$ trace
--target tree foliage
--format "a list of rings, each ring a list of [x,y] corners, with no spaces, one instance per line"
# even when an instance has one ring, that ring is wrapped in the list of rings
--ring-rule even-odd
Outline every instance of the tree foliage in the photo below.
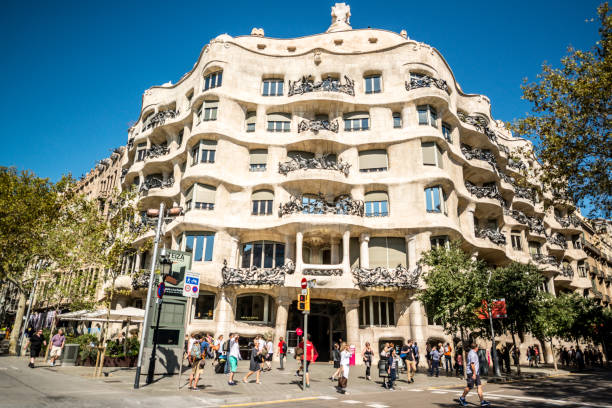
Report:
[[[536,155],[542,160],[542,166],[537,175],[543,183],[544,190],[552,192],[556,201],[563,201],[568,198],[579,205],[591,204],[591,215],[608,217],[612,215],[612,36],[612,19],[607,2],[598,7],[600,39],[592,50],[585,51],[568,48],[568,55],[561,59],[561,67],[557,68],[544,63],[536,82],[522,84],[523,98],[532,103],[531,113],[515,122],[513,128],[519,135],[528,137],[534,141]]]

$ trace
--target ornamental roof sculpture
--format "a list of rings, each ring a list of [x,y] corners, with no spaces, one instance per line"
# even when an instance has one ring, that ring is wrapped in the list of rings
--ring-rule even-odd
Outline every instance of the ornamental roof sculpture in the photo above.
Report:
[[[332,8],[331,13],[332,19],[332,23],[326,32],[332,32],[350,30],[353,28],[350,25],[350,19],[351,15],[350,10],[350,6],[345,3],[336,3]]]

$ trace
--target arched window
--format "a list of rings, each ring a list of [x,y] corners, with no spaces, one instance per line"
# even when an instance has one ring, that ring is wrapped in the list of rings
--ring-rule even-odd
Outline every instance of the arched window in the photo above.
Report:
[[[256,241],[243,244],[242,249],[242,268],[249,268],[254,267],[261,268],[271,268],[283,266],[285,262],[285,246],[281,243],[270,241]]]
[[[395,325],[394,300],[388,297],[372,296],[368,296],[360,299],[359,308],[359,322],[360,326],[391,326]]]
[[[222,81],[223,71],[221,70],[217,70],[219,71],[212,72],[204,76],[204,91],[218,87],[222,86]]]
[[[381,191],[373,191],[365,194],[365,215],[369,217],[376,216],[389,216],[389,201],[387,192]]]
[[[236,306],[235,321],[242,321],[266,323],[271,323],[272,321],[274,301],[269,295],[259,294],[247,294],[238,296],[236,300]]]
[[[355,112],[344,115],[345,131],[361,131],[369,129],[369,114],[366,112]]]
[[[267,115],[267,131],[272,132],[289,132],[291,123],[291,115],[286,113],[272,113]]]
[[[200,292],[196,301],[194,318],[204,320],[212,320],[214,316],[215,300],[215,294],[210,292],[205,292]]]
[[[273,206],[274,192],[270,190],[259,190],[252,193],[252,215],[271,215]]]

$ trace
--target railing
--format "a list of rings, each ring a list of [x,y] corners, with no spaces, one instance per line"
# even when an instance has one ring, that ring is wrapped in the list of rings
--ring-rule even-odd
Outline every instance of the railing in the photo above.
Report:
[[[555,233],[546,237],[548,243],[549,242],[550,243],[561,247],[567,249],[568,245],[567,244],[566,237],[559,233]]]
[[[479,198],[489,198],[497,200],[501,203],[502,207],[505,207],[505,202],[498,189],[496,185],[492,186],[487,186],[479,187],[468,181],[465,181],[465,186],[469,193]]]
[[[133,290],[148,288],[149,284],[150,274],[148,270],[142,269],[136,275],[132,275],[132,280],[131,284]]]
[[[568,278],[572,278],[573,280],[574,274],[574,270],[569,266],[563,266],[561,269],[561,275]]]
[[[360,200],[354,200],[349,196],[342,196],[334,202],[328,202],[320,193],[313,199],[309,199],[305,202],[302,197],[292,196],[289,202],[281,204],[279,208],[279,218],[293,213],[318,214],[354,215],[364,217],[364,202]]]
[[[135,138],[134,137],[130,137],[129,139],[128,137],[127,148],[128,150],[132,149],[133,145],[134,147],[134,142]]]
[[[177,110],[164,110],[157,113],[148,118],[143,124],[143,131],[159,126],[164,124],[166,120],[174,118],[181,113]]]
[[[321,91],[330,92],[341,92],[353,96],[355,95],[354,88],[354,81],[345,75],[345,84],[342,84],[339,79],[329,77],[319,82],[314,82],[311,76],[304,76],[300,79],[296,81],[289,81],[288,96],[299,95],[311,92],[317,92]]]
[[[557,267],[559,266],[559,262],[556,257],[552,256],[553,255],[535,254],[531,254],[532,259],[537,263],[540,264],[545,264],[552,265]]]
[[[420,266],[410,270],[400,265],[395,268],[385,268],[381,267],[373,268],[366,268],[356,267],[351,270],[356,284],[362,287],[392,287],[406,289],[416,289],[420,286],[418,282],[421,272]]]
[[[298,155],[283,163],[279,163],[279,173],[286,175],[290,172],[302,169],[312,169],[333,170],[341,172],[346,176],[348,176],[351,165],[349,163],[339,160],[332,159],[328,154],[317,158],[306,158]]]
[[[272,268],[259,268],[255,267],[245,268],[232,268],[227,266],[227,260],[224,259],[222,271],[222,283],[220,287],[246,285],[284,285],[285,276],[295,272],[295,265],[289,260],[285,265]]]
[[[527,166],[526,165],[523,161],[512,158],[513,159],[508,160],[508,167],[513,168],[520,171],[521,170],[526,170]]]
[[[484,151],[478,148],[473,148],[468,145],[462,144],[461,149],[462,153],[467,160],[477,159],[478,160],[482,160],[488,162],[492,167],[496,169],[497,165],[495,157],[490,151]]]
[[[340,268],[306,268],[302,270],[302,274],[304,275],[313,276],[340,276],[343,274],[343,270]]]
[[[465,123],[469,124],[475,127],[479,131],[485,134],[489,139],[493,143],[497,144],[497,136],[495,132],[488,126],[487,120],[483,117],[479,115],[468,115],[464,113],[459,111],[457,114],[460,120]]]
[[[478,238],[488,238],[492,242],[497,245],[506,245],[506,239],[505,235],[498,231],[494,229],[488,228],[475,228],[475,236]]]
[[[578,218],[570,215],[571,216],[563,217],[555,216],[556,221],[564,228],[567,228],[571,226],[578,227],[580,227],[580,222]]]
[[[151,145],[150,149],[148,149],[145,155],[145,159],[150,159],[160,157],[160,156],[168,154],[170,151],[169,147],[163,144],[159,145]]]
[[[414,89],[426,87],[430,87],[434,86],[450,94],[450,91],[446,81],[441,79],[437,79],[427,75],[421,75],[418,77],[411,77],[410,80],[405,82],[405,86],[407,91]]]
[[[153,188],[165,188],[172,187],[174,183],[174,179],[171,175],[166,181],[157,177],[147,176],[144,181],[141,185],[139,191],[142,192],[146,192]]]
[[[543,220],[536,217],[528,216],[521,211],[517,210],[504,209],[504,214],[509,216],[516,220],[523,225],[527,225],[531,233],[532,232],[541,235],[546,235]]]
[[[534,204],[536,203],[535,195],[534,191],[531,189],[521,187],[515,186],[514,185],[515,191],[515,196],[519,198],[523,198],[528,200]]]
[[[306,120],[302,120],[298,125],[298,133],[306,131],[311,131],[317,134],[321,130],[326,130],[331,131],[338,134],[339,128],[339,124],[337,120],[330,121],[328,120],[312,120],[310,121]]]

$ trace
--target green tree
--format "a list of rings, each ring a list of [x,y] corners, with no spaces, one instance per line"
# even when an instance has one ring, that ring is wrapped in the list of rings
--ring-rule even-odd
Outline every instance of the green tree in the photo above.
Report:
[[[592,50],[585,51],[568,48],[568,55],[561,60],[561,68],[556,68],[544,63],[536,82],[522,84],[523,98],[532,103],[531,113],[515,122],[512,128],[520,135],[532,139],[535,143],[535,152],[543,163],[538,175],[545,190],[552,192],[555,197],[554,201],[564,201],[569,198],[578,205],[588,204],[592,206],[591,215],[610,217],[612,212],[612,18],[607,1],[598,7],[600,25],[599,30],[600,38]]]
[[[556,297],[547,293],[541,293],[537,306],[537,312],[532,327],[532,332],[537,338],[550,342],[553,355],[554,368],[557,369],[557,363],[555,354],[554,337],[564,337],[565,334],[570,332],[570,328],[575,317],[568,306],[567,297],[563,295]]]

